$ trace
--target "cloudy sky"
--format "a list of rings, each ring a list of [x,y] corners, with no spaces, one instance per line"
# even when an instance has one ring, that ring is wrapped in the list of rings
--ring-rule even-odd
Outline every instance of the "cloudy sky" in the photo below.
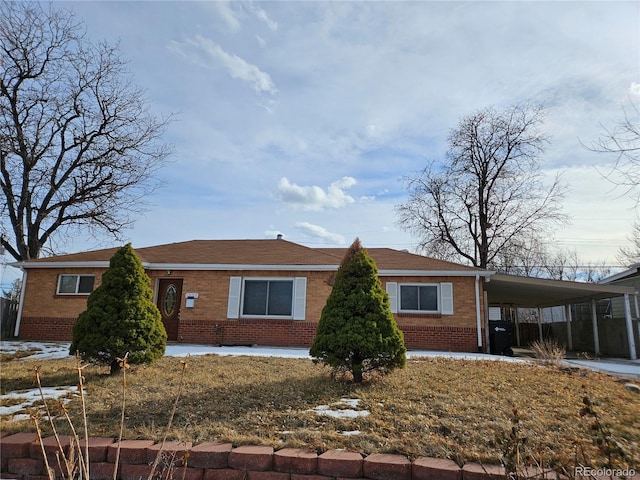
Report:
[[[446,1],[388,2],[306,1],[92,2],[55,3],[70,8],[85,22],[90,39],[118,42],[137,83],[147,89],[151,108],[157,115],[176,114],[165,138],[176,147],[172,162],[160,172],[165,185],[151,200],[151,209],[124,235],[136,247],[195,239],[273,238],[281,232],[286,239],[311,246],[348,245],[357,235],[366,247],[414,248],[417,240],[397,227],[394,207],[408,199],[402,178],[421,170],[431,160],[443,158],[448,133],[462,117],[487,106],[504,107],[520,101],[542,102],[547,108],[545,128],[552,138],[542,160],[550,181],[559,171],[569,188],[563,211],[573,220],[557,233],[554,244],[577,251],[583,262],[614,261],[636,215],[632,201],[601,178],[615,159],[583,148],[622,117],[622,105],[640,97],[640,3],[633,2],[518,2]],[[66,251],[109,246],[78,238]]]

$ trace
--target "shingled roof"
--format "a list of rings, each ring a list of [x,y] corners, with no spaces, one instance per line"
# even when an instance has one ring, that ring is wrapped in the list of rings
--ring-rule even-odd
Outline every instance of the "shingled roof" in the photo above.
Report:
[[[374,259],[379,270],[405,270],[446,271],[450,270],[455,271],[476,271],[480,272],[482,270],[472,267],[466,266],[456,263],[410,253],[406,251],[387,248],[367,248],[365,247],[371,257]],[[338,257],[341,261],[346,253],[347,249],[333,248],[319,248],[313,250],[319,250]]]
[[[346,248],[311,248],[281,239],[256,239],[252,240],[197,240],[138,248],[134,249],[144,265],[168,265],[201,266],[206,265],[305,266],[325,266],[329,269],[339,266],[346,252]],[[367,250],[375,261],[379,270],[411,270],[432,271],[483,272],[475,268],[388,248],[372,248]],[[35,259],[16,264],[25,268],[49,267],[61,265],[67,266],[108,263],[118,248],[106,249]]]

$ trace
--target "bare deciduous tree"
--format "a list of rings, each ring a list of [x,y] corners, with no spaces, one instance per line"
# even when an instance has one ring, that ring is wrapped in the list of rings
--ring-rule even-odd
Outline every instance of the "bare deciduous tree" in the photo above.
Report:
[[[3,2],[0,6],[0,185],[3,197],[0,207],[0,217],[3,236],[1,243],[16,260],[38,258],[44,248],[51,248],[53,239],[70,230],[87,229],[92,233],[107,232],[118,238],[122,229],[132,223],[134,216],[144,205],[144,199],[157,185],[153,176],[167,158],[170,148],[160,140],[169,118],[159,119],[150,113],[144,91],[133,84],[125,63],[120,57],[118,48],[105,43],[93,44],[86,38],[83,27],[70,12],[42,6],[36,2]]]
[[[563,186],[557,177],[548,186],[539,167],[539,158],[548,139],[541,130],[544,107],[518,104],[501,111],[488,107],[462,119],[456,128],[451,131],[448,139],[449,149],[443,164],[432,163],[420,173],[405,179],[410,195],[407,202],[397,207],[400,226],[420,238],[420,248],[434,256],[465,261],[482,268],[490,267],[500,252],[532,237],[543,238],[545,229],[565,219],[560,210],[560,201],[563,197]]]
[[[630,242],[628,246],[622,247],[620,249],[617,257],[621,264],[628,265],[640,263],[640,220],[633,223],[631,233],[627,237]]]
[[[627,108],[623,107],[623,119],[611,128],[604,127],[604,132],[598,140],[589,148],[597,152],[615,155],[615,163],[610,171],[602,173],[605,178],[625,190],[625,194],[629,194],[636,199],[636,206],[640,207],[640,106],[632,100]]]

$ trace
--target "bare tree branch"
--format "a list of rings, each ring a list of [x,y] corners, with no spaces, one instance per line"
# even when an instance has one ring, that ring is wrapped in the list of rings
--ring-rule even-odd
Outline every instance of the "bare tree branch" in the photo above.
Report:
[[[0,217],[3,233],[2,244],[16,260],[37,258],[55,236],[80,230],[96,233],[105,232],[120,240],[121,233],[145,207],[145,200],[158,185],[154,175],[170,155],[170,147],[160,140],[170,118],[157,118],[150,113],[144,91],[133,84],[125,63],[120,57],[118,48],[105,43],[93,44],[85,37],[83,28],[71,12],[51,8],[45,11],[37,2],[6,2],[0,3],[0,186],[4,200],[0,206]]]
[[[617,258],[624,265],[630,265],[640,263],[640,220],[636,220],[632,225],[632,230],[628,237],[629,245],[620,248]]]
[[[608,172],[601,172],[603,177],[617,186],[622,188],[625,194],[631,195],[636,200],[636,207],[640,207],[640,105],[632,99],[628,108],[622,107],[624,118],[611,128],[603,127],[604,132],[597,141],[593,142],[589,149],[595,152],[609,154],[614,158],[614,164]]]

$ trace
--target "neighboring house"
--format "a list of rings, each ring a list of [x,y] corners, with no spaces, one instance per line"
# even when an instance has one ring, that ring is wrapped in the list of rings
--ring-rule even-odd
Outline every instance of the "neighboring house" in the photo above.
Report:
[[[136,249],[154,290],[154,299],[160,310],[170,341],[223,345],[262,345],[307,347],[311,345],[320,316],[346,249],[310,248],[281,239],[267,240],[199,240]],[[368,253],[376,261],[382,286],[389,293],[391,309],[404,336],[407,348],[461,351],[488,351],[484,342],[485,295],[483,289],[484,281],[492,272],[386,248],[369,248]],[[70,340],[74,323],[79,313],[85,310],[87,297],[98,285],[116,248],[39,259],[16,263],[24,271],[23,288],[16,335],[23,340]]]
[[[634,331],[637,356],[640,356],[640,263],[631,264],[627,270],[600,280],[600,284],[606,285],[630,287],[634,289],[634,293],[628,296],[628,302],[622,297],[610,298],[608,312],[605,312],[604,318],[609,324],[610,336],[614,336],[613,341],[616,343],[620,335],[619,332],[624,328],[627,318],[631,317],[632,321],[635,325]],[[607,345],[602,348],[603,353],[607,353],[606,349]]]

